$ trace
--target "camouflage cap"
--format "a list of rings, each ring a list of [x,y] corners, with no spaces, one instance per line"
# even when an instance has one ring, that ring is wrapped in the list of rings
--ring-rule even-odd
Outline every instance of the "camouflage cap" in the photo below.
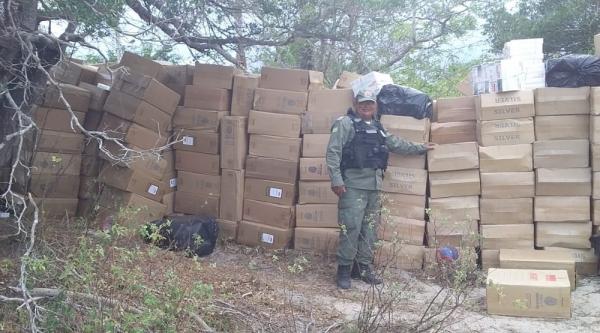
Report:
[[[376,102],[376,96],[373,91],[367,90],[362,90],[361,92],[360,90],[356,96],[356,99],[358,103],[367,101],[371,101]]]

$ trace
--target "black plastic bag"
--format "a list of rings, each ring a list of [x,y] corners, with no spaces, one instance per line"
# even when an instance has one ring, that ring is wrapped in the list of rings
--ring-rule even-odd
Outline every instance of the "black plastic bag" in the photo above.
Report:
[[[418,90],[393,84],[383,85],[377,97],[378,109],[378,116],[385,115],[409,116],[418,119],[431,118],[432,114],[432,108],[433,104],[428,95]]]
[[[549,87],[559,87],[572,88],[590,86],[600,86],[600,58],[589,55],[568,55],[557,59],[551,59],[546,62],[546,85]]]
[[[211,254],[215,247],[218,238],[219,228],[215,218],[211,217],[191,215],[193,216],[175,216],[154,221],[149,223],[144,226],[143,234],[144,240],[162,248],[176,251],[187,250],[189,255],[205,256]]]

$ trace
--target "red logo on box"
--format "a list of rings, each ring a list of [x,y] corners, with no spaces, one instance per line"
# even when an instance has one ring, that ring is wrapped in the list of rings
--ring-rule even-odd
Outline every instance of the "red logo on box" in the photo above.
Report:
[[[546,281],[550,281],[553,282],[557,280],[556,275],[552,274],[550,275],[546,275]]]
[[[533,272],[530,272],[530,280],[534,280],[536,281],[538,280],[538,276],[537,273]]]

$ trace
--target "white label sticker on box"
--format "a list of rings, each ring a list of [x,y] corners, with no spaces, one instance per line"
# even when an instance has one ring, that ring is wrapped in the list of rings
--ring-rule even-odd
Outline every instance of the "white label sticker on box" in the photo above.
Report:
[[[270,189],[269,187],[269,196],[271,197],[278,198],[282,198],[282,196],[283,190],[279,188],[275,188],[271,187]]]
[[[159,187],[155,185],[150,185],[150,187],[149,187],[147,192],[153,195],[156,195],[159,189]]]
[[[264,233],[262,233],[261,237],[261,241],[265,243],[272,244],[274,243],[274,236],[270,234]]]
[[[171,188],[173,188],[177,186],[177,179],[175,178],[173,178],[169,180],[170,189]]]
[[[8,212],[0,212],[0,218],[8,218],[10,217],[10,213]]]
[[[194,145],[194,137],[188,136],[183,136],[183,145],[187,145],[190,146]]]

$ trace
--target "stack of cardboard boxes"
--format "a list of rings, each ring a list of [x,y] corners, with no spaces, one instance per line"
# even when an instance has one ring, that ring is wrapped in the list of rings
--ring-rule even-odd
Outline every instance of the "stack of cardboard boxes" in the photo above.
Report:
[[[592,208],[593,230],[594,234],[600,233],[600,174],[597,173],[600,172],[600,88],[596,87],[590,87],[590,127],[591,155],[591,162],[593,174],[593,197]],[[595,40],[600,42],[600,35],[596,35]],[[597,48],[600,49],[600,43],[595,43]]]

